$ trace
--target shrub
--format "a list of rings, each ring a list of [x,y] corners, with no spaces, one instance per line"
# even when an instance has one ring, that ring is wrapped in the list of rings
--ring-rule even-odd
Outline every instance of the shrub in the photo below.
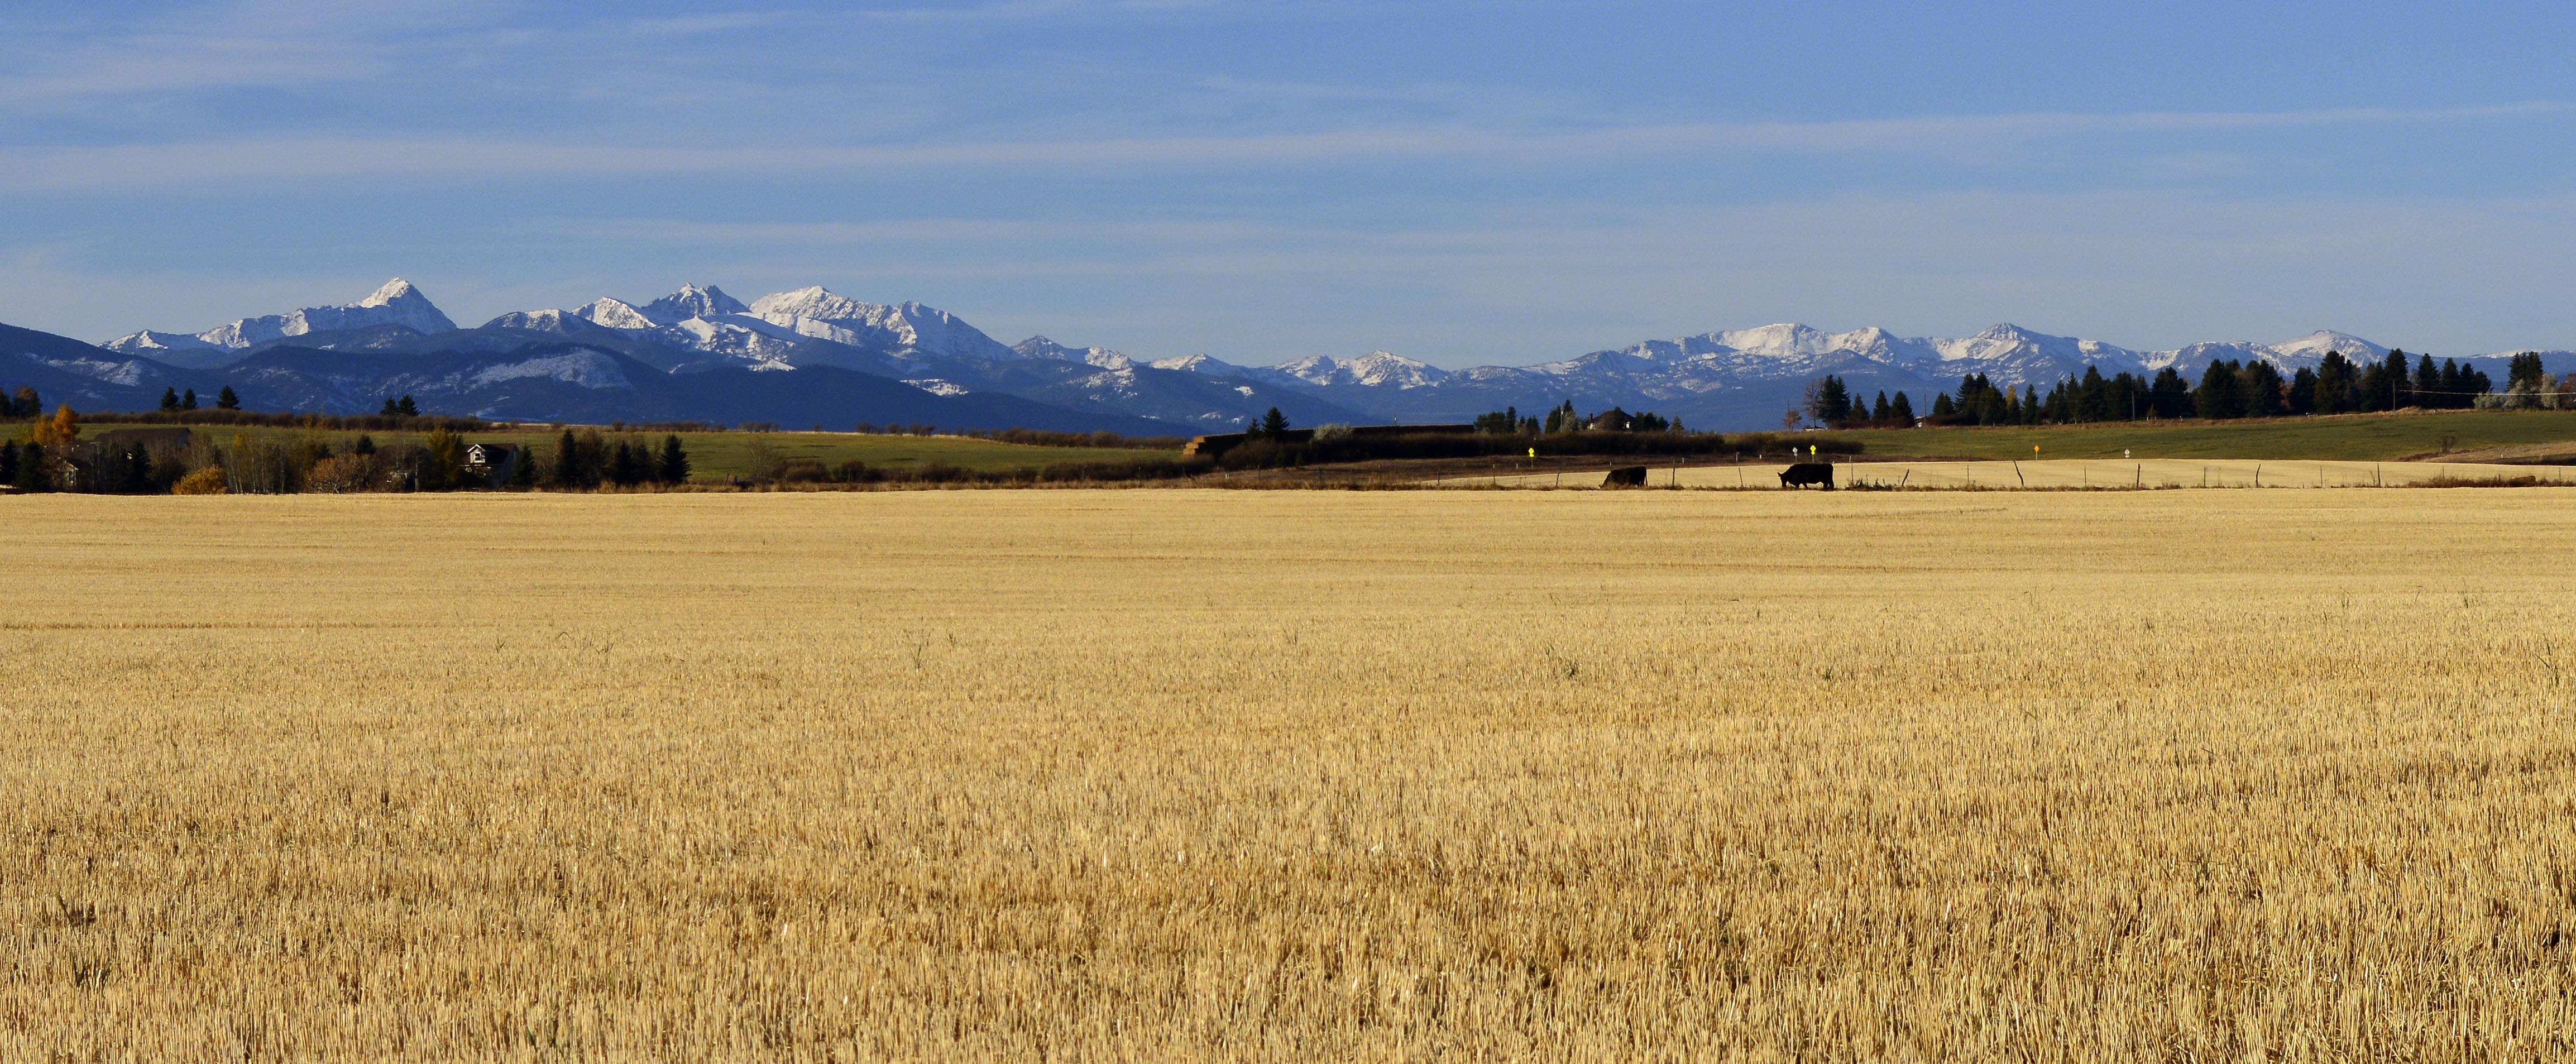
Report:
[[[227,489],[224,469],[220,466],[208,465],[184,476],[173,484],[171,493],[175,495],[212,495],[225,493]]]
[[[354,453],[320,460],[307,475],[306,490],[328,493],[345,493],[378,490],[385,484],[383,464],[373,453],[361,454]]]

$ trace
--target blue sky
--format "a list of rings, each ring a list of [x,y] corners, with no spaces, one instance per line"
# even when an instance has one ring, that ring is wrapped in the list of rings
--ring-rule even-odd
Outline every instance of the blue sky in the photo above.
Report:
[[[1533,362],[1641,340],[1780,321],[1961,336],[2000,320],[2142,348],[2342,330],[2437,354],[2576,345],[2576,20],[2544,4],[2168,4],[1348,2],[997,0],[988,3],[814,5],[266,2],[111,5],[21,1],[0,21],[0,320],[98,340],[139,327],[198,330],[246,314],[354,299],[396,273],[416,281],[460,321],[611,295],[642,300],[695,280],[749,296],[814,283],[877,302],[913,299],[956,312],[1007,343],[1033,333],[1155,357],[1198,351],[1241,362],[1389,349],[1445,365]]]

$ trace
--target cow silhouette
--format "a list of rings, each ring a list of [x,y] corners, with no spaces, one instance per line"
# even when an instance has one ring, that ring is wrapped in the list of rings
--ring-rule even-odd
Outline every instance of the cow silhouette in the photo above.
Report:
[[[1647,466],[1632,466],[1611,468],[1602,486],[1606,488],[1621,487],[1643,487],[1647,482]]]
[[[1833,466],[1829,463],[1818,463],[1810,462],[1793,464],[1779,474],[1782,488],[1802,487],[1808,485],[1820,485],[1823,490],[1835,489]]]

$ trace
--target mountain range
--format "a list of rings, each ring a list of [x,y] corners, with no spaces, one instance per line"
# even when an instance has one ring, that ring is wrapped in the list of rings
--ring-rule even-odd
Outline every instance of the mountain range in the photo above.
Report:
[[[516,311],[461,329],[414,285],[396,278],[359,301],[242,319],[195,333],[142,330],[98,344],[0,326],[0,387],[33,384],[48,397],[114,409],[150,407],[165,388],[236,389],[249,408],[371,413],[390,395],[413,394],[427,410],[500,419],[573,422],[696,420],[846,427],[857,422],[1186,434],[1234,429],[1275,405],[1295,424],[1460,422],[1502,407],[1654,410],[1703,430],[1774,427],[1813,377],[1836,373],[1859,393],[1911,391],[1918,409],[1971,373],[2004,385],[2046,384],[2095,366],[2108,373],[2176,368],[2194,378],[2211,359],[2266,360],[2289,372],[2338,351],[2357,360],[2385,357],[2386,346],[2331,330],[2277,343],[2223,342],[2147,351],[2000,324],[1969,338],[1904,337],[1876,327],[1835,333],[1789,323],[1644,342],[1535,365],[1444,369],[1382,350],[1353,358],[1313,356],[1267,366],[1230,364],[1202,353],[1144,361],[1101,346],[1072,347],[1040,335],[1006,346],[954,315],[916,303],[872,304],[811,286],[743,301],[716,287],[691,284],[649,302],[601,298],[575,308]],[[2500,377],[2506,352],[2468,359]],[[2561,370],[2576,355],[2545,351]]]

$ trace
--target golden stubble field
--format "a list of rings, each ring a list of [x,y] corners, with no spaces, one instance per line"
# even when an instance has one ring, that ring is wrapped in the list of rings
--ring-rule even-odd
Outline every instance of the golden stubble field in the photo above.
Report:
[[[0,1056],[10,1059],[958,1059],[2529,1060],[2576,1054],[2576,705],[2576,491],[2016,494],[1030,491],[741,496],[34,498],[0,502]]]

